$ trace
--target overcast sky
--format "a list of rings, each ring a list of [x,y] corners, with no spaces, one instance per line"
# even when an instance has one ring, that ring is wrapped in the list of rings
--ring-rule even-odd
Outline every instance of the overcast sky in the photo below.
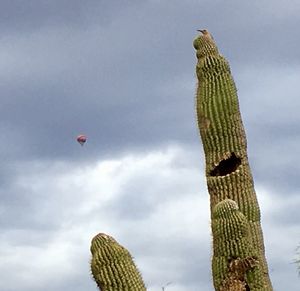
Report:
[[[300,95],[298,86],[300,79],[300,56],[299,49],[300,5],[298,0],[220,1],[180,0],[117,0],[111,1],[97,0],[0,0],[0,125],[2,141],[0,145],[0,291],[92,291],[97,289],[91,278],[89,267],[90,254],[89,250],[91,238],[100,231],[111,235],[131,251],[150,291],[158,291],[170,281],[166,291],[213,291],[210,266],[211,250],[209,199],[204,176],[204,156],[195,118],[196,58],[192,43],[197,34],[196,30],[206,28],[213,34],[220,51],[229,60],[238,91],[243,119],[247,134],[249,158],[262,213],[262,223],[271,278],[275,290],[299,291],[300,280],[293,262],[300,239],[300,149]],[[82,133],[89,137],[83,148],[76,141],[76,136]]]

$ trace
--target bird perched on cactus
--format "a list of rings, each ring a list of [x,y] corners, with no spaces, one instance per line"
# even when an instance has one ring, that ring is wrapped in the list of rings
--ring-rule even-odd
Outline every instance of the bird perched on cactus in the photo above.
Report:
[[[209,38],[213,40],[213,38],[211,34],[210,34],[208,30],[204,29],[203,30],[199,29],[200,30],[196,30],[202,33],[204,37]]]

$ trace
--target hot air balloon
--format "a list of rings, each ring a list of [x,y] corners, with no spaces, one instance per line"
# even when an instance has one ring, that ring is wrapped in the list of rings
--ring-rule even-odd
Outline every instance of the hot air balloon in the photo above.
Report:
[[[80,146],[83,146],[87,139],[87,137],[86,136],[81,134],[82,135],[78,135],[77,137],[77,141],[82,145]]]

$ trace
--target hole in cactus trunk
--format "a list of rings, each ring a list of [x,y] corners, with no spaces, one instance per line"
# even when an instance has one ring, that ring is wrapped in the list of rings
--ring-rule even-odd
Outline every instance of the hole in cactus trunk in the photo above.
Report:
[[[241,159],[234,154],[236,153],[231,153],[231,154],[228,158],[221,160],[217,166],[212,170],[211,169],[210,175],[213,176],[224,176],[233,173],[241,164]]]

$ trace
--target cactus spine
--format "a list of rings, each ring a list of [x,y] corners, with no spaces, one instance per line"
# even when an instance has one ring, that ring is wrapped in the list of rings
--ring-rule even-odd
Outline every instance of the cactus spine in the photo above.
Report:
[[[91,269],[94,280],[101,291],[146,291],[146,288],[142,278],[128,250],[122,246],[112,237],[102,233],[100,233],[93,238],[92,240],[90,249],[92,254]]]
[[[219,54],[218,49],[211,35],[206,31],[202,31],[203,35],[196,38],[193,43],[198,60],[196,68],[198,83],[196,101],[198,125],[204,149],[206,164],[206,175],[211,207],[213,238],[213,257],[212,264],[214,285],[216,290],[264,290],[268,291],[272,290],[264,250],[263,236],[260,221],[260,212],[254,188],[253,180],[247,156],[247,146],[245,133],[240,113],[236,88],[231,73],[229,65],[225,58]],[[235,273],[233,266],[238,265],[244,260],[253,262],[245,270],[243,281],[230,289],[224,289],[224,282]],[[239,210],[233,211],[231,202],[225,199],[233,200]]]

